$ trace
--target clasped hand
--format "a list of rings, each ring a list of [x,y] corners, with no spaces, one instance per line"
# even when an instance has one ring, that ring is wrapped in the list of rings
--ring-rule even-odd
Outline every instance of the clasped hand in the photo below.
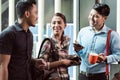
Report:
[[[46,67],[47,63],[42,59],[37,59],[35,63],[35,67],[39,69],[44,69]]]

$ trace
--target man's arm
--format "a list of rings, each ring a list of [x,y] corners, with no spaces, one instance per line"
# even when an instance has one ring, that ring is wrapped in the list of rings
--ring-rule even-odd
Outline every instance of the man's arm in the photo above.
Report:
[[[0,54],[0,80],[8,80],[8,66],[11,56],[9,55]]]

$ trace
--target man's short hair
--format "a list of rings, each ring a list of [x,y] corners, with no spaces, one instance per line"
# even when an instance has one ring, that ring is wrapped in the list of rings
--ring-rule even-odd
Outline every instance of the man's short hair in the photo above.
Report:
[[[18,18],[22,18],[25,12],[26,11],[30,10],[34,3],[35,5],[36,3],[36,1],[34,0],[19,0],[16,5],[16,13]]]
[[[100,15],[104,16],[108,16],[110,13],[110,9],[108,5],[106,4],[96,3],[93,7],[93,9],[97,11]]]

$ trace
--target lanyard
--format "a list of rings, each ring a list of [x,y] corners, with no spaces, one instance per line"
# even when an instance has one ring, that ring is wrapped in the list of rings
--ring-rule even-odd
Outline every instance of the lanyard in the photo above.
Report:
[[[110,41],[111,34],[112,30],[109,30],[108,32],[106,44],[106,56],[110,55],[109,54]],[[109,80],[109,68],[107,63],[106,65],[106,73],[108,80]]]

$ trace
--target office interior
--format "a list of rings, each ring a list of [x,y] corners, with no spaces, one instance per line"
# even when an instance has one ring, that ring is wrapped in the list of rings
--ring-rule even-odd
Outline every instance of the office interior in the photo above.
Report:
[[[120,34],[120,0],[35,0],[37,1],[38,11],[38,21],[35,28],[31,27],[30,29],[33,33],[34,39],[33,56],[33,57],[37,57],[37,56],[39,49],[40,45],[42,41],[45,37],[49,37],[50,35],[50,23],[49,25],[52,16],[53,16],[54,13],[59,12],[63,13],[66,17],[67,21],[67,25],[66,34],[70,36],[72,39],[71,43],[75,41],[77,37],[77,35],[80,29],[86,26],[88,26],[88,15],[91,9],[91,8],[96,2],[105,3],[109,5],[111,10],[107,22],[106,20],[106,25],[108,26],[119,33]],[[14,22],[17,18],[16,17],[15,9],[15,5],[18,0],[0,0],[0,32],[10,25],[14,24]],[[79,71],[79,66],[73,66],[75,67],[70,67],[69,71],[70,73],[70,79],[73,80],[78,80],[77,78]],[[120,70],[120,65],[116,63],[113,63],[114,66],[111,66],[115,68],[111,70],[113,73],[111,73],[112,76],[109,77],[112,78],[115,71],[116,71]],[[70,53],[72,54],[76,54],[73,49],[72,46],[73,46],[72,43],[71,46]]]

